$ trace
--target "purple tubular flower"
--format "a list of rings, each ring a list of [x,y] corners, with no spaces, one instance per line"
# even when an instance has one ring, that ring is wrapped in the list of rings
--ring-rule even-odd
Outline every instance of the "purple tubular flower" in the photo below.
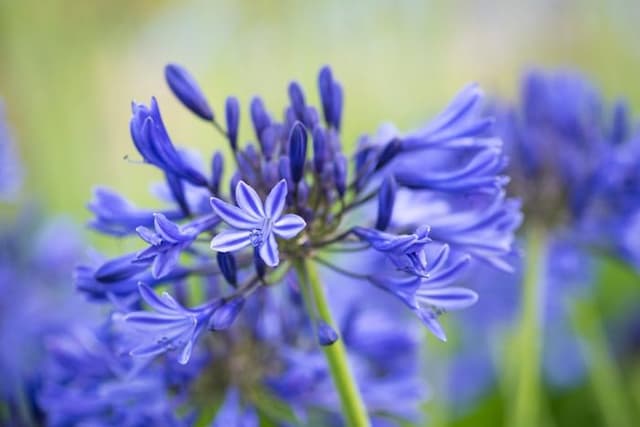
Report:
[[[94,190],[94,198],[88,205],[89,210],[96,216],[89,224],[93,228],[103,233],[116,236],[123,236],[135,233],[137,226],[152,226],[154,220],[153,211],[143,210],[137,208],[123,197],[111,190],[106,188],[98,188]],[[183,215],[177,211],[166,211],[162,213],[168,218],[177,219]]]
[[[378,214],[375,228],[382,231],[386,230],[391,220],[395,200],[396,186],[395,180],[392,175],[385,177],[378,193]]]
[[[124,317],[125,322],[132,328],[141,333],[143,342],[131,350],[130,355],[138,357],[149,357],[169,351],[179,351],[178,362],[185,365],[190,359],[195,342],[198,338],[214,312],[222,303],[218,300],[211,301],[199,307],[191,309],[184,308],[166,292],[159,297],[151,288],[140,282],[139,289],[141,297],[154,311],[137,311],[129,313]]]
[[[181,66],[176,64],[168,64],[165,68],[165,76],[167,83],[174,94],[184,105],[196,115],[207,121],[214,121],[214,114],[207,101],[205,96],[195,80],[189,72]]]
[[[235,97],[228,97],[225,104],[225,114],[227,129],[227,133],[229,141],[231,147],[234,152],[238,150],[238,145],[237,141],[240,115],[240,108],[238,99]]]
[[[160,278],[169,274],[175,267],[181,252],[190,246],[202,231],[213,228],[220,220],[216,216],[202,217],[183,226],[180,226],[170,221],[163,214],[154,214],[154,222],[155,232],[143,226],[137,228],[138,235],[151,246],[138,253],[136,259],[138,261],[153,261],[151,270],[153,277]]]
[[[498,148],[486,148],[470,160],[463,168],[448,172],[431,172],[419,169],[418,165],[414,168],[400,169],[395,172],[395,176],[399,185],[414,189],[425,189],[450,192],[486,192],[491,193],[499,190],[509,182],[508,177],[499,174],[506,165],[506,159]]]
[[[304,126],[301,122],[295,122],[289,136],[289,154],[291,171],[291,175],[294,183],[300,182],[304,174],[304,169],[306,161],[307,147],[307,132]]]
[[[285,180],[281,180],[271,191],[263,204],[255,190],[241,180],[236,189],[236,199],[238,207],[229,204],[217,198],[212,198],[211,203],[214,210],[218,215],[232,229],[218,233],[211,242],[211,248],[216,251],[233,252],[248,246],[252,246],[259,249],[260,256],[268,266],[273,267],[277,266],[279,262],[278,246],[275,237],[276,235],[284,239],[291,239],[300,233],[305,227],[306,223],[300,216],[293,214],[283,214],[287,193],[287,185]]]
[[[154,165],[169,174],[175,175],[186,180],[196,186],[207,186],[207,181],[205,177],[186,163],[170,139],[163,122],[156,99],[152,98],[149,108],[142,104],[132,103],[133,115],[130,122],[130,131],[134,144],[146,162]]]

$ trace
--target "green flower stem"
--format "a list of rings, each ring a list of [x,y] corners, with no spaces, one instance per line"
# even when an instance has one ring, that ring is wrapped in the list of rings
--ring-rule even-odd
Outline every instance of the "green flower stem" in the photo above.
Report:
[[[601,317],[593,302],[589,301],[580,301],[575,307],[573,318],[576,329],[583,337],[580,341],[583,354],[589,366],[590,383],[604,421],[604,425],[612,427],[630,427],[634,425],[633,418],[623,380],[609,352],[609,344],[600,321]]]
[[[341,339],[340,339],[331,345],[323,348],[335,386],[340,397],[343,414],[347,425],[354,427],[363,427],[370,426],[367,411],[350,368],[345,347]],[[293,264],[298,276],[302,293],[310,315],[317,312],[318,316],[328,324],[335,327],[325,293],[313,263],[303,259],[294,259]]]
[[[546,243],[543,229],[532,227],[527,237],[526,266],[523,288],[522,309],[520,322],[517,332],[515,352],[517,356],[515,363],[515,403],[513,417],[511,425],[518,427],[536,427],[540,426],[541,400],[540,393],[541,381],[541,310],[542,292],[544,288],[542,281],[544,268]]]

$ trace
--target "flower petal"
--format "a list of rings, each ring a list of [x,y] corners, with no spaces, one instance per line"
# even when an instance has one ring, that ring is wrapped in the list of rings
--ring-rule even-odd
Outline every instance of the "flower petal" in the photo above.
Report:
[[[288,191],[286,180],[282,179],[276,185],[270,192],[266,199],[265,204],[265,212],[267,217],[274,219],[276,219],[280,217],[284,208]]]
[[[167,276],[176,267],[181,252],[179,247],[175,246],[163,252],[159,252],[156,256],[152,265],[151,273],[153,277],[157,279]]]
[[[288,239],[292,238],[301,232],[306,226],[306,222],[300,216],[293,214],[286,214],[274,223],[273,232],[284,239]]]
[[[446,342],[447,340],[446,335],[442,327],[438,321],[437,316],[431,309],[417,309],[414,310],[423,322],[436,337],[442,341]]]
[[[255,190],[243,181],[240,181],[236,187],[236,200],[240,208],[245,212],[257,219],[261,219],[265,217],[265,212],[262,203],[262,201]]]
[[[177,243],[185,239],[180,230],[179,226],[166,218],[166,216],[160,213],[154,213],[154,225],[156,233],[164,240],[171,243]]]
[[[270,232],[268,239],[264,242],[260,248],[259,252],[260,256],[267,266],[276,267],[279,263],[279,253],[277,243],[274,234]]]
[[[242,230],[225,230],[214,237],[211,242],[211,249],[216,251],[225,252],[231,252],[236,251],[250,245],[251,243],[250,236],[252,231]]]
[[[250,230],[256,228],[261,222],[253,216],[237,207],[227,203],[215,197],[211,199],[211,204],[213,209],[221,218],[224,222],[234,228],[242,230]]]
[[[416,297],[420,304],[428,305],[447,310],[457,310],[469,307],[475,303],[478,299],[478,295],[473,291],[469,289],[458,287],[453,287],[449,288],[427,289],[419,289],[416,293]]]
[[[149,286],[141,282],[138,285],[138,289],[141,296],[147,304],[155,310],[162,313],[167,314],[175,314],[177,306],[176,302],[168,293],[164,292],[162,298],[157,295]]]

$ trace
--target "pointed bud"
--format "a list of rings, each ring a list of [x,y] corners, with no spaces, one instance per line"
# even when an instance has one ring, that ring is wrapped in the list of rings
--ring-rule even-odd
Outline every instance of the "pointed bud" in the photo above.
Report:
[[[323,320],[319,319],[317,322],[317,335],[318,343],[322,346],[327,346],[331,345],[336,342],[339,338],[337,332],[327,323]]]
[[[256,137],[259,139],[264,129],[271,124],[271,119],[265,109],[262,99],[258,97],[254,97],[251,102],[250,107],[250,113],[253,124]]]
[[[228,329],[233,323],[244,306],[245,300],[242,296],[236,296],[227,301],[215,310],[209,321],[208,328],[215,331]]]
[[[290,102],[297,119],[303,122],[305,117],[306,111],[306,107],[304,94],[302,89],[300,85],[296,82],[291,82],[289,85],[288,90]]]
[[[273,154],[276,145],[278,133],[279,130],[277,126],[271,125],[264,129],[259,139],[261,148],[264,155],[267,160],[270,160]]]
[[[223,172],[224,166],[224,162],[222,154],[217,150],[212,158],[211,168],[212,170],[212,182],[211,187],[214,195],[218,195],[219,193],[220,184]]]
[[[333,126],[339,131],[341,127],[341,120],[343,104],[343,92],[342,88],[340,84],[334,81],[333,88],[333,100],[332,98],[333,104]]]
[[[213,121],[214,115],[203,93],[195,80],[189,72],[181,66],[176,64],[168,64],[165,68],[165,78],[170,88],[176,97],[189,109],[195,114],[205,120],[209,121]]]
[[[291,175],[294,183],[298,183],[303,177],[306,158],[307,146],[307,133],[303,124],[299,122],[296,122],[291,131],[289,138],[289,154],[291,170]]]
[[[238,99],[234,97],[228,97],[226,101],[225,108],[225,114],[227,130],[228,139],[232,149],[234,152],[237,151],[238,146],[237,142],[240,114],[240,108]]]
[[[259,249],[258,251],[256,247],[256,250],[254,250],[254,264],[257,276],[261,279],[263,279],[266,272],[266,265],[264,261],[262,259],[259,253]]]
[[[396,187],[395,179],[391,176],[387,176],[383,181],[378,194],[378,214],[375,228],[382,231],[386,230],[390,222],[392,216],[395,199]]]
[[[342,89],[338,82],[334,80],[331,69],[327,66],[324,66],[320,71],[318,78],[318,86],[325,120],[328,126],[332,126],[339,131],[341,119],[343,98]]]
[[[347,171],[348,162],[346,157],[341,153],[336,156],[334,164],[334,178],[337,191],[341,198],[345,195],[346,191]]]
[[[313,160],[314,168],[317,173],[321,173],[324,166],[326,146],[325,145],[325,135],[322,127],[316,126],[313,131],[312,135],[313,141]]]
[[[387,143],[378,157],[377,162],[375,168],[376,171],[381,169],[389,163],[395,156],[401,152],[402,148],[402,143],[400,139],[396,138]]]
[[[127,279],[135,275],[148,268],[149,264],[147,263],[135,262],[138,255],[134,254],[128,254],[108,261],[101,265],[94,273],[94,278],[99,281],[109,283]]]
[[[217,259],[218,265],[223,276],[229,284],[233,286],[234,288],[237,287],[237,270],[236,265],[235,258],[232,253],[226,252],[217,252]]]

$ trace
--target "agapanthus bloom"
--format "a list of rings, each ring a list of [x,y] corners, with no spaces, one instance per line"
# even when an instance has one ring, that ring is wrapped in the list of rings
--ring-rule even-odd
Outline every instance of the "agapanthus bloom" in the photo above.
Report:
[[[321,290],[311,285],[307,267],[318,264],[336,272],[340,282],[351,280],[364,281],[402,300],[441,340],[446,338],[437,318],[447,311],[471,306],[479,296],[459,285],[465,265],[478,261],[504,270],[511,270],[506,258],[512,251],[513,234],[521,219],[518,203],[504,197],[506,159],[492,130],[492,119],[480,115],[482,94],[476,85],[467,86],[442,113],[418,131],[403,134],[385,126],[374,135],[363,135],[350,159],[343,152],[340,137],[344,91],[327,66],[321,69],[318,78],[322,114],[307,102],[302,87],[293,81],[288,88],[290,102],[281,121],[275,119],[258,96],[251,101],[249,110],[256,142],[239,145],[240,106],[236,97],[226,99],[224,127],[189,72],[174,64],[166,68],[167,83],[179,100],[200,118],[212,124],[231,151],[229,184],[223,185],[224,145],[211,156],[209,173],[193,155],[175,147],[155,97],[148,105],[134,103],[130,127],[133,143],[145,162],[161,170],[166,180],[164,192],[170,204],[142,210],[110,190],[100,189],[90,207],[96,218],[90,224],[100,232],[118,237],[139,235],[146,247],[99,264],[77,268],[76,286],[96,300],[111,300],[124,314],[124,322],[140,337],[130,354],[140,357],[177,352],[179,363],[188,363],[192,354],[206,342],[234,335],[234,323],[257,312],[275,320],[269,324],[278,325],[285,310],[274,312],[260,305],[270,300],[265,296],[292,279],[307,308],[299,304],[295,311],[306,317],[309,324],[296,333],[316,333],[312,342],[330,346],[342,339],[349,346],[343,330],[328,317]],[[224,405],[250,411],[245,405],[239,405],[231,387]],[[350,252],[349,266],[334,257],[333,253]],[[193,296],[187,285],[198,279],[202,289]],[[168,286],[159,297],[152,288]],[[292,266],[299,275],[293,280]]]
[[[543,235],[540,265],[518,266],[512,276],[488,271],[474,271],[476,289],[485,296],[478,305],[460,316],[461,330],[459,362],[452,365],[452,372],[463,372],[473,366],[485,366],[492,363],[490,351],[478,351],[480,342],[490,341],[499,346],[506,332],[511,331],[524,302],[518,285],[524,281],[527,268],[536,270],[540,280],[536,284],[540,315],[542,373],[548,384],[561,387],[574,386],[586,377],[589,355],[583,352],[582,338],[576,331],[573,317],[574,301],[591,296],[600,256],[622,259],[637,267],[638,247],[633,230],[637,227],[640,209],[637,180],[640,167],[640,138],[631,131],[629,113],[623,101],[607,106],[598,90],[577,73],[531,71],[523,76],[519,101],[508,104],[497,103],[498,128],[510,158],[508,172],[512,179],[511,191],[522,198],[526,220],[523,230],[529,237]],[[468,393],[459,389],[450,390],[452,400],[466,394],[478,394],[478,388],[489,386],[497,380],[481,368],[484,380],[471,384],[461,381],[456,386],[465,387]],[[527,253],[523,261],[535,260],[535,254]]]

